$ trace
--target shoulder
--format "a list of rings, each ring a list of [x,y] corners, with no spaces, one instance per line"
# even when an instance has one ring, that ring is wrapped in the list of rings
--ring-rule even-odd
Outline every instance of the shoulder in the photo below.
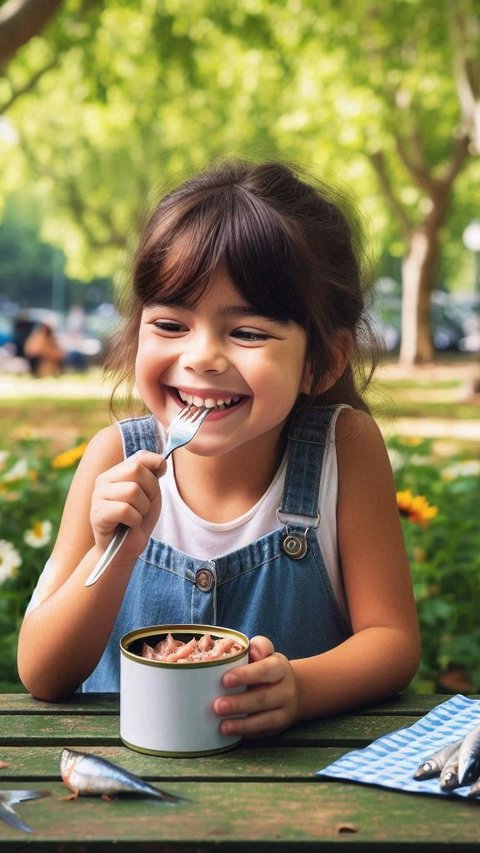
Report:
[[[336,425],[336,440],[342,445],[350,443],[357,446],[361,444],[378,441],[382,445],[384,445],[383,437],[376,421],[366,412],[361,410],[348,407],[342,407],[338,413]]]
[[[88,444],[77,471],[84,474],[87,469],[98,473],[111,467],[124,459],[123,443],[120,431],[116,423],[102,429],[94,435]]]
[[[89,442],[88,449],[91,453],[100,450],[103,452],[109,452],[116,456],[120,453],[123,455],[123,447],[121,433],[117,424],[112,424],[97,432]]]
[[[336,425],[336,445],[339,474],[339,479],[360,480],[368,489],[368,484],[374,484],[380,475],[391,482],[392,476],[391,466],[384,440],[378,424],[370,415],[363,411],[352,409],[342,409],[339,414]]]

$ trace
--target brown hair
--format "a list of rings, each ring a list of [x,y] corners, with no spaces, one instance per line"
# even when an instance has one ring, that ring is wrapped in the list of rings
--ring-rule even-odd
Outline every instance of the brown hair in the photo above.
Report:
[[[363,369],[366,336],[373,345],[373,337],[365,317],[365,294],[369,284],[362,252],[362,227],[351,206],[317,181],[306,180],[300,170],[275,162],[259,164],[230,160],[218,164],[184,183],[161,200],[147,222],[134,257],[133,284],[128,296],[129,317],[110,349],[105,368],[117,381],[117,386],[127,379],[132,385],[140,319],[144,306],[163,301],[190,303],[199,297],[217,269],[222,268],[242,295],[259,313],[283,321],[294,321],[306,330],[313,377],[312,397],[336,362],[335,332],[347,329],[354,339],[355,354],[336,383],[326,394],[320,394],[319,401],[325,404],[343,402],[368,410],[362,394],[374,370],[374,346],[369,346],[373,362],[368,379]],[[354,378],[354,366],[363,384],[357,389]]]

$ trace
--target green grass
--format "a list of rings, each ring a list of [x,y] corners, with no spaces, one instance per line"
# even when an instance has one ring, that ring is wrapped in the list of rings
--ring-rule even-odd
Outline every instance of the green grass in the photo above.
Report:
[[[88,439],[101,428],[111,423],[106,402],[95,400],[61,400],[29,399],[12,401],[0,400],[0,419],[4,436],[8,436],[12,441],[22,438],[45,438],[52,441],[54,449],[59,451],[72,446],[80,440]]]
[[[391,388],[399,391],[416,389],[430,391],[444,391],[460,389],[462,383],[457,379],[426,381],[415,379],[400,379],[395,381],[379,380],[378,384],[385,388]]]
[[[23,685],[18,682],[8,682],[0,681],[0,694],[9,693],[9,694],[16,693],[25,693],[27,692],[23,686]]]
[[[381,403],[377,400],[371,401],[372,413],[379,417],[384,416],[402,418],[435,418],[461,420],[480,420],[480,409],[478,405],[468,404],[433,402],[414,402],[392,397],[391,401],[387,400]]]
[[[425,379],[421,373],[418,377],[382,378],[381,371],[379,376],[375,376],[367,392],[367,399],[374,415],[398,418],[436,418],[458,420],[480,420],[480,399],[472,393],[471,387],[462,377]]]

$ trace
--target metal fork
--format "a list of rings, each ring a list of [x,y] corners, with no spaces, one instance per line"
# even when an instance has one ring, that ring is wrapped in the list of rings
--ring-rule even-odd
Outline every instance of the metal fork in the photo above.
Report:
[[[199,408],[191,404],[180,411],[172,422],[168,431],[166,444],[162,455],[167,459],[174,450],[187,444],[194,438],[202,424],[211,410],[210,408]],[[85,582],[86,587],[93,585],[99,579],[118,552],[123,544],[130,528],[120,522],[111,541],[100,559],[95,566]]]

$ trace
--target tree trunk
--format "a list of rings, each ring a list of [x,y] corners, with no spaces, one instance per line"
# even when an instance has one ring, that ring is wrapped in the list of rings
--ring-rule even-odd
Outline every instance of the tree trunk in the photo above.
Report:
[[[468,155],[468,137],[462,136],[455,140],[450,161],[441,179],[435,178],[425,169],[414,169],[418,182],[427,192],[427,196],[431,207],[430,211],[418,225],[407,230],[404,219],[404,233],[408,235],[407,240],[408,247],[402,266],[402,337],[399,360],[403,364],[410,365],[427,363],[434,360],[435,352],[432,336],[431,309],[431,299],[436,268],[440,252],[440,230],[447,216],[453,184]],[[403,162],[410,162],[405,154]]]
[[[403,364],[411,365],[432,362],[435,354],[431,326],[431,296],[433,287],[434,275],[439,253],[438,230],[434,222],[431,221],[423,224],[411,234],[408,249],[402,264],[402,323],[401,344],[399,360]]]

